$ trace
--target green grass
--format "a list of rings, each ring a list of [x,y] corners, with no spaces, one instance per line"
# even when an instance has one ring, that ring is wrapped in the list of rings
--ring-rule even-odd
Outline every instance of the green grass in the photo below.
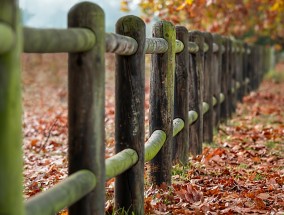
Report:
[[[185,179],[189,176],[187,175],[189,168],[190,170],[191,166],[190,164],[185,166],[184,166],[180,164],[176,164],[178,165],[174,165],[172,168],[172,176],[177,175],[179,175],[181,179]]]
[[[240,163],[238,167],[236,168],[243,169],[247,169],[248,167],[248,165],[244,163]]]
[[[262,174],[258,173],[257,173],[254,179],[256,181],[262,180],[264,177]]]
[[[124,209],[123,207],[122,209],[114,210],[110,213],[105,213],[108,215],[135,215],[135,213],[133,212],[129,213],[129,211]]]
[[[204,143],[202,144],[203,148],[207,147],[212,148],[217,148],[222,147],[220,145],[214,142],[210,143]]]
[[[266,74],[264,78],[267,80],[270,80],[276,82],[274,83],[279,83],[284,81],[284,73],[273,71],[275,70],[272,70],[267,73]]]
[[[268,149],[272,149],[276,147],[277,143],[273,141],[267,141],[269,142],[265,143],[265,145]]]

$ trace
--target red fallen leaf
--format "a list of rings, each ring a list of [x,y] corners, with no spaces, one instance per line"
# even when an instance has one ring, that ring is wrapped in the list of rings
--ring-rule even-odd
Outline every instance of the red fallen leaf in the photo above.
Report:
[[[178,215],[182,214],[189,215],[193,214],[193,212],[187,209],[182,209],[184,208],[180,209],[177,209],[172,212],[173,215]]]
[[[245,196],[252,199],[255,198],[256,195],[255,192],[251,191],[247,191],[249,192],[245,193]]]
[[[205,156],[205,161],[207,162],[213,157],[217,155],[219,155],[221,158],[221,155],[225,153],[225,149],[221,148],[218,148],[216,149],[212,152]]]
[[[267,183],[273,187],[273,189],[280,187],[279,186],[279,185],[276,180],[276,178],[270,178]]]
[[[219,194],[220,190],[218,185],[211,188],[212,189],[207,190],[207,193],[205,194],[210,195],[215,195]]]
[[[284,184],[284,177],[276,177],[275,180],[280,186],[283,186]]]
[[[33,141],[32,139],[30,143],[32,147],[37,147],[38,145],[36,144],[40,141],[37,139],[33,139]]]
[[[260,157],[253,157],[252,160],[254,163],[260,163],[261,161]]]
[[[176,191],[176,193],[182,200],[190,203],[194,203],[199,201],[203,202],[204,198],[203,196],[203,192],[197,190],[193,185],[189,184],[187,184],[186,189],[181,189]]]
[[[252,181],[255,179],[257,173],[255,172],[253,172],[252,175],[249,176],[249,180]]]
[[[50,144],[51,145],[55,146],[53,147],[58,147],[62,145],[62,143],[54,142],[56,141],[51,141]]]
[[[168,186],[164,181],[158,188],[164,190],[168,190],[169,187]]]
[[[197,190],[193,185],[189,184],[187,186],[187,190],[188,194],[191,193],[193,197],[193,199],[195,202],[198,201],[203,201],[203,194],[202,192]]]
[[[265,209],[266,207],[266,206],[263,200],[259,198],[256,197],[254,200],[255,202],[255,208],[260,209]]]

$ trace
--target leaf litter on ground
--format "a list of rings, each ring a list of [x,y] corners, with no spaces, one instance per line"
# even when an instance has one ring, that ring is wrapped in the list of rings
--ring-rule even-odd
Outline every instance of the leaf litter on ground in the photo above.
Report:
[[[284,148],[284,82],[265,80],[257,91],[252,92],[243,98],[243,102],[238,104],[236,112],[230,120],[220,126],[218,134],[214,138],[214,143],[205,145],[202,154],[195,157],[190,157],[187,166],[174,165],[173,170],[173,182],[170,187],[163,183],[160,187],[152,186],[148,180],[149,165],[145,164],[145,214],[284,214],[284,160],[283,156]],[[60,181],[67,177],[67,134],[68,130],[67,121],[67,90],[66,55],[23,55],[23,102],[24,106],[23,123],[23,129],[24,139],[23,143],[24,159],[24,197],[28,198],[53,186]],[[114,89],[113,75],[107,71],[106,92],[106,153],[105,158],[112,156],[114,152]],[[106,213],[113,213],[114,178],[106,182]],[[149,110],[149,84],[146,83],[146,94],[145,109]],[[113,70],[113,56],[108,56],[108,71]],[[146,125],[148,122],[148,112],[146,112]],[[69,214],[65,209],[61,214]],[[283,65],[280,70],[284,70]]]

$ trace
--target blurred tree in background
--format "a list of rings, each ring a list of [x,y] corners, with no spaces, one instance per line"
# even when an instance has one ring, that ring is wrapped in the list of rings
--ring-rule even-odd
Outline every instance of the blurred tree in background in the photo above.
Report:
[[[277,49],[283,49],[284,45],[284,0],[231,0],[227,1],[221,0],[138,0],[138,1],[143,13],[143,17],[146,22],[150,22],[151,20],[156,18],[168,20],[176,24],[180,24],[185,26],[189,29],[196,29],[204,31],[215,32],[224,35],[233,36],[239,39],[243,39],[247,42],[256,42],[262,44],[276,45]],[[121,10],[125,11],[129,10],[128,5],[134,1],[137,2],[137,0],[121,0]]]

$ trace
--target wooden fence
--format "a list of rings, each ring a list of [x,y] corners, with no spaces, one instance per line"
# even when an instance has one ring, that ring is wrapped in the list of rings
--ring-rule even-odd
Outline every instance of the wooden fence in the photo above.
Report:
[[[21,27],[17,1],[4,0],[0,8],[0,166],[0,214],[33,215],[53,214],[68,206],[70,215],[85,215],[104,214],[105,194],[105,181],[115,176],[115,207],[137,214],[144,214],[144,163],[150,161],[151,170],[150,179],[153,184],[171,183],[171,170],[173,162],[186,163],[189,152],[195,155],[202,153],[202,142],[213,142],[213,127],[218,127],[219,123],[232,116],[237,102],[250,91],[257,88],[270,65],[270,49],[256,45],[248,44],[222,36],[206,32],[188,31],[184,26],[176,26],[166,21],[157,22],[153,28],[153,38],[145,38],[145,23],[137,16],[127,16],[120,18],[116,24],[116,33],[105,33],[104,11],[98,6],[88,2],[79,3],[70,9],[68,16],[68,29],[41,29]],[[23,202],[22,197],[21,108],[20,65],[20,55],[23,47],[25,53],[46,53],[69,52],[68,85],[69,94],[68,103],[68,141],[69,177],[52,188]],[[104,56],[105,52],[116,53],[116,70],[115,143],[116,155],[105,160],[104,156],[105,148],[104,139],[105,67]],[[150,138],[144,145],[145,54],[151,54],[150,107]]]

